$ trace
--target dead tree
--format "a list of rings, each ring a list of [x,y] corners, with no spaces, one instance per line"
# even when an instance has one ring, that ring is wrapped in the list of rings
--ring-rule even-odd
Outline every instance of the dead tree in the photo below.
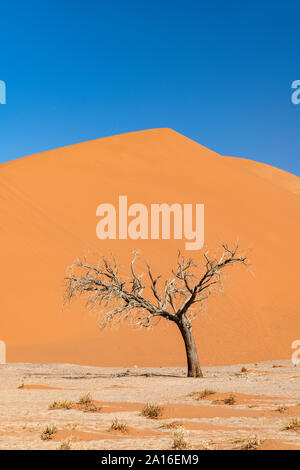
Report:
[[[129,278],[123,278],[119,272],[119,267],[114,257],[104,258],[96,265],[89,264],[86,259],[77,261],[68,269],[68,273],[65,300],[69,301],[74,297],[82,295],[87,298],[87,307],[94,309],[99,313],[101,330],[109,324],[129,319],[133,324],[148,328],[156,324],[155,320],[163,318],[168,321],[175,323],[179,329],[183,339],[187,357],[188,377],[203,377],[199,362],[197,349],[192,330],[192,321],[197,315],[199,308],[195,309],[195,304],[202,304],[209,296],[214,289],[220,289],[222,285],[221,274],[224,269],[235,263],[247,264],[246,258],[238,253],[238,244],[232,250],[226,245],[222,245],[223,250],[220,256],[209,257],[208,251],[204,253],[204,262],[201,268],[191,259],[187,259],[179,253],[176,267],[169,278],[162,283],[161,276],[155,277],[148,263],[146,263],[148,273],[137,274],[135,266],[137,256],[135,252],[131,265],[131,273]],[[146,281],[142,282],[144,276]]]

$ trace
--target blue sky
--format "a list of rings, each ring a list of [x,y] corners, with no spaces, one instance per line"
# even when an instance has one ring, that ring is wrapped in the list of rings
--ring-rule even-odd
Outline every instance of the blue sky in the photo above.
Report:
[[[7,105],[0,105],[0,162],[46,150],[101,137],[150,128],[169,127],[224,155],[241,156],[277,166],[300,176],[300,106],[291,103],[291,83],[300,78],[300,1],[218,1],[212,2],[190,1],[102,1],[98,0],[38,1],[17,1],[1,2],[0,55],[0,80],[5,80],[7,87]]]

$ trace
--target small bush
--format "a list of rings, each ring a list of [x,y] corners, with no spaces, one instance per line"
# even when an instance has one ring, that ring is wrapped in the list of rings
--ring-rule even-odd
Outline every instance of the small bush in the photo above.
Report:
[[[213,442],[212,440],[208,441],[205,441],[201,443],[201,444],[203,448],[203,450],[213,450],[212,446]]]
[[[71,450],[73,449],[71,445],[71,441],[69,440],[65,440],[63,441],[62,441],[60,445],[56,450]]]
[[[259,445],[261,445],[263,441],[256,435],[255,435],[251,437],[241,442],[243,442],[241,446],[240,448],[239,446],[239,450],[252,450],[256,449]]]
[[[95,413],[100,411],[102,408],[103,407],[99,407],[95,405],[95,404],[91,402],[92,403],[89,403],[85,404],[83,408],[82,409],[83,412],[95,412]]]
[[[248,372],[247,368],[243,367],[242,367],[240,371],[242,373],[247,373]]]
[[[53,436],[57,431],[57,429],[55,425],[47,425],[43,431],[42,432],[40,436],[42,440],[51,440]]]
[[[89,392],[88,394],[82,395],[77,403],[77,405],[80,405],[80,409],[84,412],[99,412],[102,408],[95,405],[91,396]]]
[[[236,400],[235,395],[231,394],[231,395],[223,400],[224,404],[231,405],[235,404],[236,402]]]
[[[171,447],[172,450],[186,450],[190,448],[190,443],[187,437],[187,431],[182,427],[180,427],[174,431],[173,438],[173,443]]]
[[[77,429],[78,425],[77,423],[67,423],[64,425],[64,429],[67,430],[72,431]]]
[[[180,423],[179,423],[175,421],[171,422],[162,424],[159,428],[164,429],[175,429],[181,426]]]
[[[283,413],[288,410],[287,406],[283,405],[279,405],[276,409],[276,411],[281,412],[279,413]]]
[[[64,400],[62,401],[55,401],[49,405],[48,409],[51,410],[56,410],[63,409],[68,410],[73,408],[75,404],[71,401]]]
[[[291,420],[287,422],[285,426],[284,425],[283,430],[292,430],[298,432],[300,429],[300,421],[296,418],[292,418]]]
[[[191,396],[196,400],[200,400],[206,398],[208,396],[213,395],[216,393],[214,390],[206,389],[202,390],[204,391],[197,392],[193,392],[189,395]]]
[[[90,394],[91,393],[86,393],[88,394],[82,395],[79,399],[78,404],[83,405],[87,405],[91,404],[93,400]]]
[[[127,433],[128,431],[128,426],[126,424],[119,421],[118,418],[114,418],[113,420],[110,428],[109,431],[120,431],[124,433]]]
[[[147,418],[152,419],[157,419],[162,416],[163,410],[163,408],[159,405],[155,403],[147,403],[144,407],[141,412],[141,415]]]

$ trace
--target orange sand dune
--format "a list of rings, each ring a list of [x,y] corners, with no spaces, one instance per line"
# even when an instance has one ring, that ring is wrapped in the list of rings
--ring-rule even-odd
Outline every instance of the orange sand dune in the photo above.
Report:
[[[1,261],[0,281],[1,289],[0,339],[6,341],[8,361],[77,363],[95,365],[153,366],[185,364],[183,344],[175,328],[162,321],[157,329],[150,331],[133,330],[129,326],[98,331],[96,316],[86,313],[81,303],[74,303],[66,310],[62,311],[63,280],[66,268],[76,258],[90,251],[104,254],[112,250],[124,266],[136,248],[152,263],[154,270],[166,274],[173,264],[178,248],[184,251],[184,240],[101,241],[96,238],[96,207],[103,202],[117,204],[119,195],[127,195],[129,204],[139,202],[148,206],[152,203],[205,203],[205,242],[212,249],[224,241],[233,242],[238,239],[241,246],[246,248],[253,267],[253,275],[238,266],[227,273],[223,293],[209,299],[206,315],[199,317],[195,323],[195,333],[202,364],[222,364],[256,362],[271,359],[287,359],[291,357],[291,342],[300,337],[300,293],[298,276],[300,261],[300,178],[268,166],[242,159],[220,156],[170,129],[157,129],[105,138],[46,152],[0,165]],[[201,259],[201,252],[191,252],[187,255]]]

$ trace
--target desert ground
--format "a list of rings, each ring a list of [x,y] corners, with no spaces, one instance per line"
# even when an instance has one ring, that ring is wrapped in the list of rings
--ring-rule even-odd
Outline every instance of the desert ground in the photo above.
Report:
[[[270,449],[300,449],[300,368],[294,366],[288,361],[269,361],[264,363],[202,368],[205,376],[201,379],[187,378],[183,367],[169,367],[141,368],[136,365],[126,368],[93,367],[68,364],[50,364],[10,363],[0,367],[0,449],[58,449],[65,446],[75,449],[171,449],[174,443],[174,433],[187,448],[212,450],[225,449],[265,450]],[[140,414],[147,403],[160,405],[157,418]],[[45,432],[47,425],[51,431]],[[113,422],[117,425],[112,429]]]

